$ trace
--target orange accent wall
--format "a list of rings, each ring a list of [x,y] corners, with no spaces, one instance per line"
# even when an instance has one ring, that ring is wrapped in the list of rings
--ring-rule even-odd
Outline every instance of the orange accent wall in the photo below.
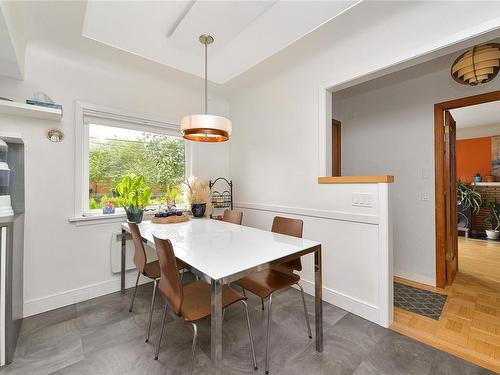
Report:
[[[491,137],[481,137],[483,138],[478,138],[459,140],[456,141],[456,153],[457,175],[463,182],[471,182],[475,173],[480,172],[484,181],[484,176],[491,174],[492,165],[491,162]]]

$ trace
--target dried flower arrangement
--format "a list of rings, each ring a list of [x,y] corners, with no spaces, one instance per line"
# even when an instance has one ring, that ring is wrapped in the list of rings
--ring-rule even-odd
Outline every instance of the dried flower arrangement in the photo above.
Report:
[[[209,182],[207,181],[200,180],[196,177],[192,177],[186,180],[186,184],[188,188],[186,192],[187,194],[187,199],[189,203],[193,204],[210,203],[211,192],[209,186]]]

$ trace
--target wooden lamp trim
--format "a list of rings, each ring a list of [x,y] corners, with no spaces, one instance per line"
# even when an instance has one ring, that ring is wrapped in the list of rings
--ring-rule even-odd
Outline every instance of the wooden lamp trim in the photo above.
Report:
[[[229,133],[225,131],[219,129],[207,128],[190,128],[192,129],[187,129],[183,131],[183,138],[191,141],[202,142],[226,142],[229,138]],[[207,137],[208,133],[210,135],[215,135],[215,137]]]

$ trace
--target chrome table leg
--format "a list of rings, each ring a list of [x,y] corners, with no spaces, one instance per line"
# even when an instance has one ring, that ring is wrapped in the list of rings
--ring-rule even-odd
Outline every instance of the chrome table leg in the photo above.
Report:
[[[323,322],[322,299],[322,260],[321,245],[318,246],[314,254],[314,262],[315,284],[315,322],[316,344],[316,351],[321,352],[323,351]]]
[[[121,243],[121,275],[120,273],[121,281],[121,294],[125,294],[125,272],[126,252],[126,232],[123,228],[122,230]]]
[[[211,317],[211,358],[213,373],[217,375],[222,374],[222,284],[220,280],[212,280],[211,283],[212,288],[211,301],[211,310],[212,308]]]

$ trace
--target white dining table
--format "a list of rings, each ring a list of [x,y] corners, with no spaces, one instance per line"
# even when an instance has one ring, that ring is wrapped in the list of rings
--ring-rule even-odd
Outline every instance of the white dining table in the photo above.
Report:
[[[163,239],[169,239],[172,243],[176,257],[190,266],[193,272],[210,280],[212,289],[211,336],[211,357],[213,374],[222,374],[222,285],[228,284],[252,273],[269,268],[273,264],[278,264],[314,252],[315,296],[315,330],[316,350],[321,353],[323,349],[322,307],[322,267],[321,244],[318,242],[235,224],[204,218],[193,218],[186,222],[173,224],[154,224],[149,221],[143,221],[139,226],[142,238],[151,247],[155,247],[153,236]],[[121,289],[123,294],[125,289],[125,256],[127,235],[130,231],[127,223],[122,223]]]

